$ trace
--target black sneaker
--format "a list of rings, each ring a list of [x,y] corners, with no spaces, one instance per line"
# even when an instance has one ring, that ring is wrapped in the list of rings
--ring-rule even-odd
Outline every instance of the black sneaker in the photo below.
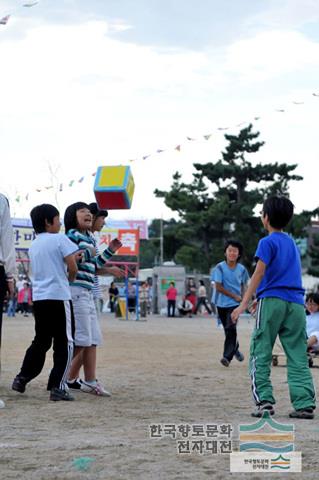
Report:
[[[71,382],[69,381],[67,381],[67,384],[68,388],[73,389],[79,390],[81,389],[82,381],[82,380],[78,378]]]
[[[258,405],[257,406],[255,411],[251,413],[251,416],[259,418],[267,415],[271,416],[274,415],[275,411],[272,403],[271,403],[267,401],[263,401]]]
[[[244,357],[245,358],[243,354],[243,353],[238,350],[237,350],[235,354],[235,358],[240,362],[244,361]]]
[[[229,367],[230,363],[228,359],[224,357],[222,357],[221,361],[220,359],[221,364],[225,366],[225,367]]]
[[[293,411],[289,413],[289,417],[291,418],[306,419],[313,419],[314,417],[314,409],[311,407],[307,408],[306,408]]]
[[[57,388],[53,388],[50,393],[50,400],[53,401],[58,401],[62,400],[67,401],[73,401],[74,399],[66,390]]]
[[[24,393],[26,388],[27,380],[23,377],[17,375],[14,380],[12,384],[12,390],[14,390],[20,393]]]

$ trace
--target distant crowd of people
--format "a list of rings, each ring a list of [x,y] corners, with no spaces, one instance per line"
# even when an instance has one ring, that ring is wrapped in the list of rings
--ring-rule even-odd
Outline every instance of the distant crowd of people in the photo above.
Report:
[[[17,281],[13,278],[13,290],[12,295],[7,291],[4,301],[3,309],[4,313],[6,313],[8,317],[15,317],[17,313],[21,313],[27,318],[32,311],[32,287],[31,280],[25,275],[20,274]]]
[[[208,300],[207,291],[204,280],[199,280],[199,287],[197,288],[194,280],[191,278],[187,280],[186,288],[186,292],[178,302],[178,293],[174,281],[171,281],[166,292],[167,304],[167,317],[175,317],[177,311],[179,316],[186,316],[191,317],[199,312],[201,313],[204,308],[209,315],[214,311],[214,305]]]

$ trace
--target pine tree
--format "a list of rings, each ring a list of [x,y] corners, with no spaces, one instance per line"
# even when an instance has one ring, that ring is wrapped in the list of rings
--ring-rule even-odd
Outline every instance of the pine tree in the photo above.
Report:
[[[238,135],[225,135],[228,144],[222,154],[222,158],[215,163],[200,164],[194,163],[196,171],[193,175],[193,182],[190,184],[182,183],[180,173],[175,173],[173,178],[174,182],[169,192],[155,190],[156,196],[164,198],[167,206],[179,214],[180,222],[175,229],[176,238],[183,241],[183,246],[176,251],[176,260],[192,269],[197,269],[207,273],[212,265],[219,261],[223,256],[223,243],[228,238],[235,238],[243,243],[245,248],[243,260],[246,265],[250,267],[253,262],[253,257],[257,243],[262,235],[262,227],[260,219],[255,210],[257,205],[262,203],[265,197],[272,194],[279,194],[288,195],[288,183],[293,180],[302,180],[302,177],[292,174],[297,165],[288,165],[284,163],[253,164],[246,156],[257,152],[265,143],[258,140],[259,132],[252,132],[253,127],[250,125],[240,131]]]

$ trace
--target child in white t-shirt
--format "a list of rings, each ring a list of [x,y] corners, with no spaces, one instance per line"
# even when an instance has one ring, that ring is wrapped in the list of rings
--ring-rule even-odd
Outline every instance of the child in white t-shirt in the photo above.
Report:
[[[319,294],[315,293],[310,293],[306,299],[306,307],[309,313],[306,318],[306,328],[308,340],[307,341],[308,350],[315,352],[319,352]]]
[[[32,274],[32,296],[35,321],[35,336],[32,343],[26,352],[20,372],[15,378],[12,385],[12,389],[21,393],[25,392],[26,384],[42,372],[45,361],[46,353],[50,348],[53,341],[53,366],[49,378],[47,388],[50,392],[50,400],[56,401],[63,400],[74,400],[66,388],[66,382],[68,373],[73,355],[73,336],[74,322],[69,281],[75,278],[77,271],[75,253],[79,248],[64,235],[59,233],[60,227],[60,219],[58,210],[54,206],[47,204],[43,204],[32,208],[31,215],[33,227],[37,235],[36,239],[32,242],[29,252]]]

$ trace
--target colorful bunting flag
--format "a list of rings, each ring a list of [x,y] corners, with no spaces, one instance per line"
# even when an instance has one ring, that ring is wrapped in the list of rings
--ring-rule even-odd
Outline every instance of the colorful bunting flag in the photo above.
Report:
[[[34,1],[32,2],[28,2],[22,5],[24,7],[32,7],[39,3],[38,1]]]
[[[74,183],[74,180],[71,180],[69,183],[69,187],[72,187]]]
[[[0,25],[5,25],[7,24],[10,17],[10,15],[7,15],[3,17],[0,19]]]

